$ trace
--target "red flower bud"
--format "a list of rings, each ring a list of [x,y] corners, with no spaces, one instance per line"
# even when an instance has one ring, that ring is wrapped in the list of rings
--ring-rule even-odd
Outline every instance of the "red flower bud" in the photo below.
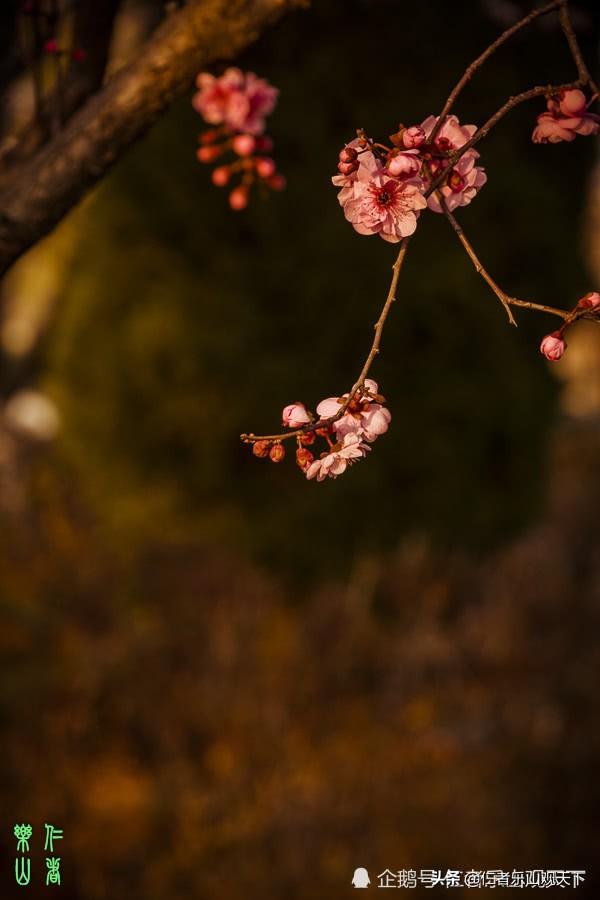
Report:
[[[357,161],[358,154],[355,148],[345,147],[339,154],[339,161],[342,163],[349,163]]]
[[[248,203],[248,189],[245,185],[241,185],[232,190],[229,196],[229,204],[233,210],[239,211],[245,208]]]
[[[252,154],[256,147],[256,141],[255,137],[249,134],[237,134],[232,140],[232,148],[237,155],[242,156],[248,156]]]
[[[214,161],[222,152],[222,147],[213,145],[214,146],[202,146],[198,149],[196,154],[199,161],[203,163],[209,163]]]
[[[303,471],[314,461],[314,457],[312,453],[308,450],[304,448],[298,448],[296,452],[296,460],[297,464]]]
[[[212,173],[211,178],[212,182],[217,186],[221,187],[226,185],[230,178],[232,173],[230,167],[226,166],[220,166],[215,169]]]
[[[254,455],[260,458],[264,458],[268,456],[271,448],[271,442],[264,440],[258,440],[253,445],[252,451]]]
[[[52,38],[47,40],[44,45],[44,52],[51,54],[55,54],[59,52],[59,48],[56,39]]]
[[[281,191],[285,189],[286,185],[286,181],[283,175],[276,173],[266,180],[269,187],[273,190],[277,191]]]
[[[204,145],[213,143],[220,137],[220,133],[218,129],[208,129],[199,136],[199,140],[200,144]]]
[[[285,455],[285,449],[282,444],[278,442],[273,445],[270,451],[269,455],[271,460],[276,463],[282,461]]]
[[[257,158],[255,166],[257,174],[262,178],[267,179],[274,175],[276,166],[273,160],[269,157],[262,157],[258,159]]]

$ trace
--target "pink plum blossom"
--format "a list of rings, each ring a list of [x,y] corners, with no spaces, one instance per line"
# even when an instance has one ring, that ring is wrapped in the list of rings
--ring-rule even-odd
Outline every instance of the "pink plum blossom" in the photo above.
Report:
[[[556,361],[560,359],[568,346],[560,330],[545,336],[541,342],[540,351],[549,361]]]
[[[371,443],[379,436],[387,431],[391,418],[391,414],[381,403],[369,400],[369,395],[378,396],[378,387],[376,381],[367,378],[364,385],[369,394],[361,397],[357,394],[342,417],[333,423],[333,427],[338,437],[355,434]],[[341,398],[332,397],[320,402],[317,408],[318,415],[325,419],[338,413],[341,406],[349,396],[346,392]]]
[[[309,480],[316,477],[317,481],[323,481],[326,477],[335,478],[344,472],[346,468],[365,456],[370,447],[361,441],[359,434],[353,433],[344,436],[341,441],[334,445],[329,453],[325,454],[320,458],[312,462],[306,469],[306,476]]]
[[[448,174],[438,189],[443,196],[449,211],[469,204],[487,180],[487,176],[483,168],[475,165],[475,161],[479,158],[479,153],[472,148],[467,150]],[[475,133],[478,128],[474,125],[461,126],[456,116],[449,114],[434,140],[434,144],[438,151],[449,152],[460,149]],[[427,136],[431,134],[439,118],[430,116],[423,122],[421,127]],[[439,198],[435,192],[427,200],[428,208],[435,212],[443,212]],[[440,170],[448,165],[446,161],[433,159],[429,166],[432,175],[436,176]]]
[[[584,93],[577,89],[562,89],[557,95],[549,97],[547,101],[547,111],[539,115],[537,119],[537,125],[532,135],[533,143],[556,143],[562,141],[573,141],[576,135],[586,135],[597,134],[600,129],[600,116],[587,111],[592,102],[596,99],[596,94],[587,103]]]
[[[265,117],[271,113],[277,101],[278,90],[263,79],[259,79],[253,72],[244,73],[235,67],[229,67],[220,78],[204,72],[198,75],[196,83],[199,90],[192,99],[193,106],[203,117],[207,123],[215,125],[223,124],[232,131],[245,133],[249,135],[259,135],[264,131]]]
[[[338,200],[343,208],[345,216],[359,234],[378,234],[387,242],[397,242],[415,232],[419,212],[427,205],[421,193],[421,180],[417,178],[405,178],[401,180],[391,176],[380,160],[368,149],[358,155],[358,170],[332,177],[332,182],[341,189],[338,195]],[[356,139],[345,149],[355,149],[360,145]],[[352,163],[339,163],[351,167]]]
[[[282,416],[283,421],[282,424],[292,428],[299,428],[311,421],[306,409],[302,403],[297,402],[289,405],[284,408]]]

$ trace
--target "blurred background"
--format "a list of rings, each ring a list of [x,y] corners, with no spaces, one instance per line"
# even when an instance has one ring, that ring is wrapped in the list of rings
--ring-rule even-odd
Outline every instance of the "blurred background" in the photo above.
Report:
[[[238,434],[277,431],[283,406],[300,399],[309,407],[350,387],[362,365],[388,285],[396,250],[374,237],[360,237],[344,219],[331,182],[339,150],[361,127],[378,140],[437,111],[469,62],[528,8],[502,1],[403,3],[384,0],[313,0],[312,9],[281,22],[235,62],[279,86],[280,102],[268,125],[287,191],[253,199],[247,211],[235,214],[194,155],[202,122],[184,97],[59,228],[18,263],[3,281],[0,340],[4,404],[0,429],[1,787],[0,894],[41,898],[56,889],[65,900],[274,897],[313,899],[347,896],[355,868],[366,866],[373,882],[384,869],[587,869],[577,896],[598,897],[599,726],[597,633],[600,622],[600,329],[588,322],[572,327],[564,360],[550,367],[537,350],[557,319],[518,310],[515,331],[441,216],[422,215],[372,375],[387,398],[393,422],[365,462],[334,482],[308,484],[289,456],[279,466],[255,459]],[[568,309],[600,283],[600,178],[594,137],[545,148],[530,142],[542,101],[515,109],[479,148],[490,181],[458,218],[489,271],[511,296]],[[493,57],[463,94],[455,110],[463,123],[481,124],[510,96],[535,85],[573,80],[573,68],[553,16],[524,32]],[[573,6],[584,55],[596,74],[600,16],[593,1]],[[33,824],[31,885],[16,886],[14,824]],[[63,829],[60,886],[45,886],[44,823]],[[116,34],[126,52],[152,5],[131,4]]]

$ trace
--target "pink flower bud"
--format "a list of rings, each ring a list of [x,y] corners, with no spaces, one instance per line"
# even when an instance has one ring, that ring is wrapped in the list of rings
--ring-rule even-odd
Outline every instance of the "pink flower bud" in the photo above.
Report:
[[[560,359],[566,350],[567,346],[566,342],[560,331],[555,332],[545,336],[541,342],[540,351],[549,361],[556,361]]]
[[[237,134],[232,141],[232,148],[237,155],[242,156],[249,156],[254,152],[256,145],[256,140],[251,134]]]
[[[203,163],[209,163],[214,161],[222,152],[222,147],[219,145],[214,145],[212,146],[203,146],[198,149],[196,154],[199,161]]]
[[[586,99],[584,94],[581,90],[575,89],[569,89],[559,92],[559,107],[562,114],[567,117],[580,116],[586,111]]]
[[[285,449],[281,443],[277,442],[272,447],[269,454],[271,460],[276,463],[282,461],[285,456]]]
[[[417,149],[425,142],[425,131],[419,126],[412,126],[404,131],[402,138],[402,141],[406,149]]]
[[[358,155],[356,149],[350,147],[346,147],[342,149],[339,155],[339,161],[342,163],[351,163],[357,161]]]
[[[282,425],[293,428],[298,428],[310,422],[310,418],[303,403],[296,402],[285,407],[282,414]]]
[[[56,39],[52,38],[47,40],[44,45],[44,52],[51,54],[55,54],[59,52],[59,48]]]
[[[84,50],[80,48],[74,48],[71,52],[71,58],[76,62],[81,62],[85,60],[86,54]]]
[[[391,158],[387,165],[388,170],[390,174],[395,177],[412,177],[418,174],[420,167],[420,162],[417,156],[411,153],[405,153],[401,152]]]
[[[358,170],[359,166],[358,161],[354,161],[350,162],[340,162],[337,167],[339,172],[343,175],[347,176],[353,173]]]
[[[248,189],[245,185],[241,185],[232,190],[229,196],[229,204],[233,210],[239,211],[245,208],[248,203]]]
[[[271,448],[271,442],[264,440],[258,440],[253,445],[253,454],[260,458],[264,458],[268,456]]]
[[[581,308],[594,309],[600,306],[600,293],[596,292],[589,292],[579,301],[578,306]]]
[[[304,471],[307,469],[310,464],[314,461],[314,457],[312,453],[308,450],[302,447],[297,449],[296,454],[296,461],[298,466]]]
[[[266,179],[272,176],[275,172],[276,167],[274,161],[269,157],[262,157],[257,160],[255,166],[257,174],[261,177]]]
[[[212,172],[211,179],[214,184],[219,187],[224,186],[227,184],[232,174],[230,166],[219,166]]]
[[[281,191],[285,189],[286,185],[286,181],[284,176],[279,173],[274,173],[267,181],[268,186],[273,190],[277,191]]]

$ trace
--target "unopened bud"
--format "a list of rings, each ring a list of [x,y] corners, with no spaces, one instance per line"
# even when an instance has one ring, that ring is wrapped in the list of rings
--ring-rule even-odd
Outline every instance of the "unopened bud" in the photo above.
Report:
[[[260,458],[264,458],[268,456],[271,448],[271,442],[264,440],[258,440],[253,445],[252,451],[254,455]]]
[[[345,147],[340,151],[339,156],[339,161],[342,163],[349,163],[353,162],[357,160],[358,154],[355,148]]]
[[[303,445],[312,445],[315,441],[315,431],[310,431],[300,437],[300,440]]]
[[[214,143],[220,136],[219,130],[215,129],[208,129],[199,136],[199,140],[200,144],[205,145]]]
[[[270,178],[275,172],[276,167],[274,161],[269,157],[262,157],[256,160],[255,168],[258,175],[262,178]]]
[[[285,449],[282,444],[278,442],[273,445],[271,449],[269,454],[270,458],[273,462],[278,463],[284,459],[285,455]]]
[[[52,38],[47,40],[44,44],[44,52],[51,54],[55,54],[59,52],[59,48],[56,39]]]
[[[269,187],[273,190],[277,191],[281,191],[285,189],[286,185],[286,181],[284,176],[279,173],[274,173],[271,177],[267,179],[267,183]]]
[[[600,306],[600,293],[596,292],[589,292],[579,301],[578,306],[581,308],[594,309]]]
[[[297,402],[284,407],[282,415],[282,425],[293,428],[299,428],[310,422],[310,417],[303,403]]]
[[[256,150],[263,153],[270,153],[273,148],[273,142],[271,138],[265,135],[256,138]]]
[[[248,156],[252,154],[256,147],[256,141],[255,137],[249,134],[237,134],[232,140],[232,148],[237,155],[242,156]]]
[[[85,60],[86,54],[84,50],[80,48],[73,48],[71,52],[71,58],[76,62],[81,62]]]
[[[229,196],[229,203],[232,209],[238,211],[244,209],[248,203],[248,190],[246,186],[241,185],[232,190]]]
[[[297,464],[303,471],[314,461],[314,457],[312,453],[308,450],[302,447],[297,449],[296,454],[296,460]]]
[[[567,346],[566,342],[560,331],[555,332],[545,336],[541,342],[540,351],[549,361],[556,361],[560,359],[566,350]]]
[[[359,163],[355,159],[355,161],[344,163],[346,162],[340,162],[337,167],[339,172],[343,175],[348,176],[357,171],[359,167]]]
[[[209,163],[214,161],[222,152],[222,147],[219,145],[214,145],[212,146],[203,146],[199,147],[196,154],[199,161],[203,163]]]
[[[213,184],[220,187],[225,186],[228,182],[232,173],[230,167],[226,166],[217,167],[212,173],[211,178]]]

